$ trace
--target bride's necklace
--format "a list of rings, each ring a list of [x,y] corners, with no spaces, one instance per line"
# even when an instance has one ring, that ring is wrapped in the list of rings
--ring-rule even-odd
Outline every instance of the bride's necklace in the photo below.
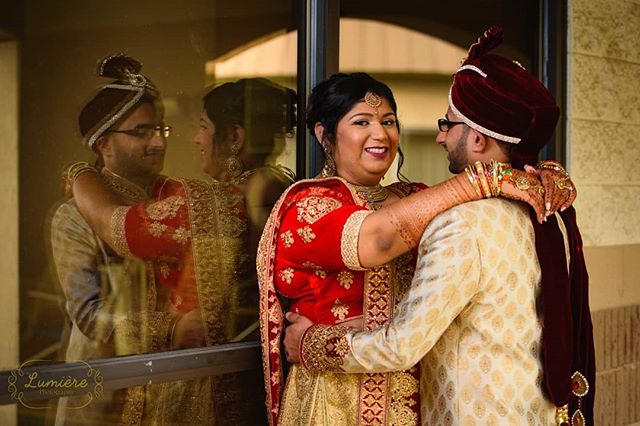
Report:
[[[376,205],[384,201],[388,198],[389,194],[388,189],[380,184],[374,185],[375,186],[357,185],[353,184],[355,191],[366,199],[369,204]]]

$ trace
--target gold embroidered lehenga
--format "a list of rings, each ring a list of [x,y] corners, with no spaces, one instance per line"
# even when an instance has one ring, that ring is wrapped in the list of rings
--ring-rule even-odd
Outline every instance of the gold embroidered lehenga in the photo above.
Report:
[[[153,196],[158,202],[117,208],[112,217],[112,234],[116,243],[115,249],[123,256],[133,256],[149,260],[155,285],[148,286],[147,308],[119,325],[119,338],[136,348],[132,352],[162,351],[170,348],[172,327],[179,316],[195,309],[200,309],[206,332],[205,341],[206,346],[229,342],[254,319],[241,316],[240,304],[244,302],[243,292],[255,291],[247,282],[251,275],[250,258],[246,249],[246,217],[243,193],[235,186],[223,183],[184,179],[166,179],[155,186]],[[227,424],[252,424],[252,403],[241,395],[244,383],[255,379],[244,373],[151,385],[129,389],[126,397],[123,418],[123,424],[178,424],[193,425],[216,424],[218,419]],[[158,297],[161,292],[165,298]]]
[[[354,374],[312,373],[298,364],[291,366],[285,385],[280,344],[283,330],[284,298],[290,301],[289,311],[299,312],[320,324],[339,324],[350,319],[363,317],[365,330],[372,330],[386,325],[394,314],[394,305],[409,287],[415,267],[415,258],[410,252],[382,266],[366,270],[359,266],[357,247],[359,226],[373,207],[345,181],[339,178],[303,180],[289,188],[274,207],[260,242],[257,261],[260,290],[260,313],[267,409],[270,425],[419,425],[418,368],[391,373]],[[388,188],[401,197],[420,190],[423,185],[395,184]]]

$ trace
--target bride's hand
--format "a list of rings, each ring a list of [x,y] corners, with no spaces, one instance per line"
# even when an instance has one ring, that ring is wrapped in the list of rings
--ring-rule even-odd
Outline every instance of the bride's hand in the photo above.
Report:
[[[571,206],[576,199],[577,193],[575,185],[562,166],[555,162],[541,162],[539,166],[543,168],[536,168],[526,165],[524,170],[539,177],[545,191],[545,207],[547,216],[559,210],[562,211]]]
[[[504,197],[515,200],[522,201],[528,204],[535,210],[539,223],[543,222],[546,216],[546,212],[544,195],[545,191],[543,185],[538,179],[536,175],[517,169],[510,169],[509,177],[502,180],[500,188],[500,192]]]

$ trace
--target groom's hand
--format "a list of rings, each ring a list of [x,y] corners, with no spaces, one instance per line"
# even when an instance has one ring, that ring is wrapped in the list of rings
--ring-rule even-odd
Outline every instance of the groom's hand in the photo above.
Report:
[[[313,323],[306,317],[297,313],[288,312],[285,316],[287,320],[292,323],[285,330],[284,346],[287,360],[292,363],[296,363],[300,362],[300,356],[299,351],[302,337],[304,333]]]

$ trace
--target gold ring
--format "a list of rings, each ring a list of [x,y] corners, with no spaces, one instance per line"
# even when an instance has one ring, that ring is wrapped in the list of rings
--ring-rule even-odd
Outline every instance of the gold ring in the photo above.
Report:
[[[516,177],[513,181],[517,189],[525,191],[532,189],[536,191],[541,195],[545,194],[544,193],[544,188],[542,185],[538,184],[531,184],[528,179],[527,179],[523,177]]]
[[[562,190],[566,189],[570,191],[574,190],[572,185],[567,183],[569,180],[569,178],[565,177],[566,178],[562,178],[555,181],[555,185],[558,189]]]

